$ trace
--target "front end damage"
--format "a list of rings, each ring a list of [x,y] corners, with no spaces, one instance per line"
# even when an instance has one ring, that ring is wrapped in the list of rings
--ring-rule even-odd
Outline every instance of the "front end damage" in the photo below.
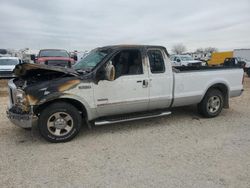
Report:
[[[38,118],[34,115],[33,110],[29,105],[27,99],[25,95],[21,96],[20,89],[17,89],[16,85],[14,84],[13,80],[10,80],[8,84],[9,90],[9,101],[6,113],[7,113],[7,116],[12,123],[20,127],[25,128],[31,128],[34,123],[35,123],[37,119]]]
[[[66,69],[59,67],[50,67],[46,65],[27,64],[23,64],[17,66],[14,71],[17,78],[10,80],[8,84],[9,90],[9,101],[7,109],[7,116],[12,123],[20,127],[25,128],[31,128],[35,124],[38,119],[37,114],[33,111],[40,105],[54,99],[58,98],[64,94],[68,90],[74,87],[80,83],[79,74],[72,69]]]

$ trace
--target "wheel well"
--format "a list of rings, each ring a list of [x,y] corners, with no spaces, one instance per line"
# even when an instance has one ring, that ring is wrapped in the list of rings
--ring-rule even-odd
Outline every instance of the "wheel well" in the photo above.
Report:
[[[224,106],[222,107],[227,108],[229,108],[229,93],[228,88],[225,84],[219,83],[214,85],[213,85],[208,89],[206,93],[210,90],[212,89],[216,89],[220,91],[222,93],[224,101]]]
[[[83,118],[86,118],[87,116],[87,112],[85,106],[80,102],[74,99],[62,98],[58,98],[60,99],[54,99],[56,100],[49,101],[36,107],[35,109],[34,107],[34,113],[37,114],[41,114],[39,113],[49,105],[53,103],[60,102],[65,102],[70,104],[77,108],[81,113]]]

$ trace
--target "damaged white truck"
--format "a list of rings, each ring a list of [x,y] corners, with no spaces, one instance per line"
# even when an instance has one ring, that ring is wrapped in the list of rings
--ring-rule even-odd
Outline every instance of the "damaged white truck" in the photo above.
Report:
[[[47,140],[51,142],[65,142],[70,140],[76,136],[84,124],[89,126],[100,125],[163,116],[171,114],[171,108],[181,106],[192,105],[197,104],[198,110],[203,116],[208,118],[215,117],[220,114],[221,110],[229,107],[229,98],[242,95],[243,89],[243,69],[230,67],[183,67],[173,68],[170,62],[168,52],[164,47],[158,46],[149,46],[139,45],[127,46],[123,45],[121,46],[108,46],[94,49],[71,69],[60,67],[50,67],[46,65],[30,64],[23,64],[17,65],[14,71],[17,78],[9,81],[9,103],[7,113],[8,118],[15,124],[23,128],[31,128],[33,124],[37,125],[42,136]]]

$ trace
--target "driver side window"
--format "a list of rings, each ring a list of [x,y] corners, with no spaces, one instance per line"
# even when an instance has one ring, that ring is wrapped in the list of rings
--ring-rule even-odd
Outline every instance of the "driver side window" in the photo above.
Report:
[[[124,50],[120,52],[111,59],[113,66],[114,64],[115,70],[115,77],[116,79],[122,76],[130,75],[134,75],[143,74],[142,60],[141,56],[141,52],[138,50]]]

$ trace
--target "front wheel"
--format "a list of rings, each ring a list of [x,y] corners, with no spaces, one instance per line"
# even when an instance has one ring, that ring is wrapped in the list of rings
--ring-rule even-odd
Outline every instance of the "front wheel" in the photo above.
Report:
[[[212,89],[208,91],[203,99],[198,105],[198,109],[199,113],[203,115],[204,117],[211,118],[218,116],[222,110],[224,102],[222,92],[216,89]]]
[[[79,132],[81,127],[82,119],[80,114],[78,110],[72,105],[68,103],[62,102],[57,102],[59,103],[54,103],[46,107],[41,113],[39,117],[38,126],[41,135],[47,140],[51,142],[57,143],[60,142],[66,142],[70,140],[76,136]]]

